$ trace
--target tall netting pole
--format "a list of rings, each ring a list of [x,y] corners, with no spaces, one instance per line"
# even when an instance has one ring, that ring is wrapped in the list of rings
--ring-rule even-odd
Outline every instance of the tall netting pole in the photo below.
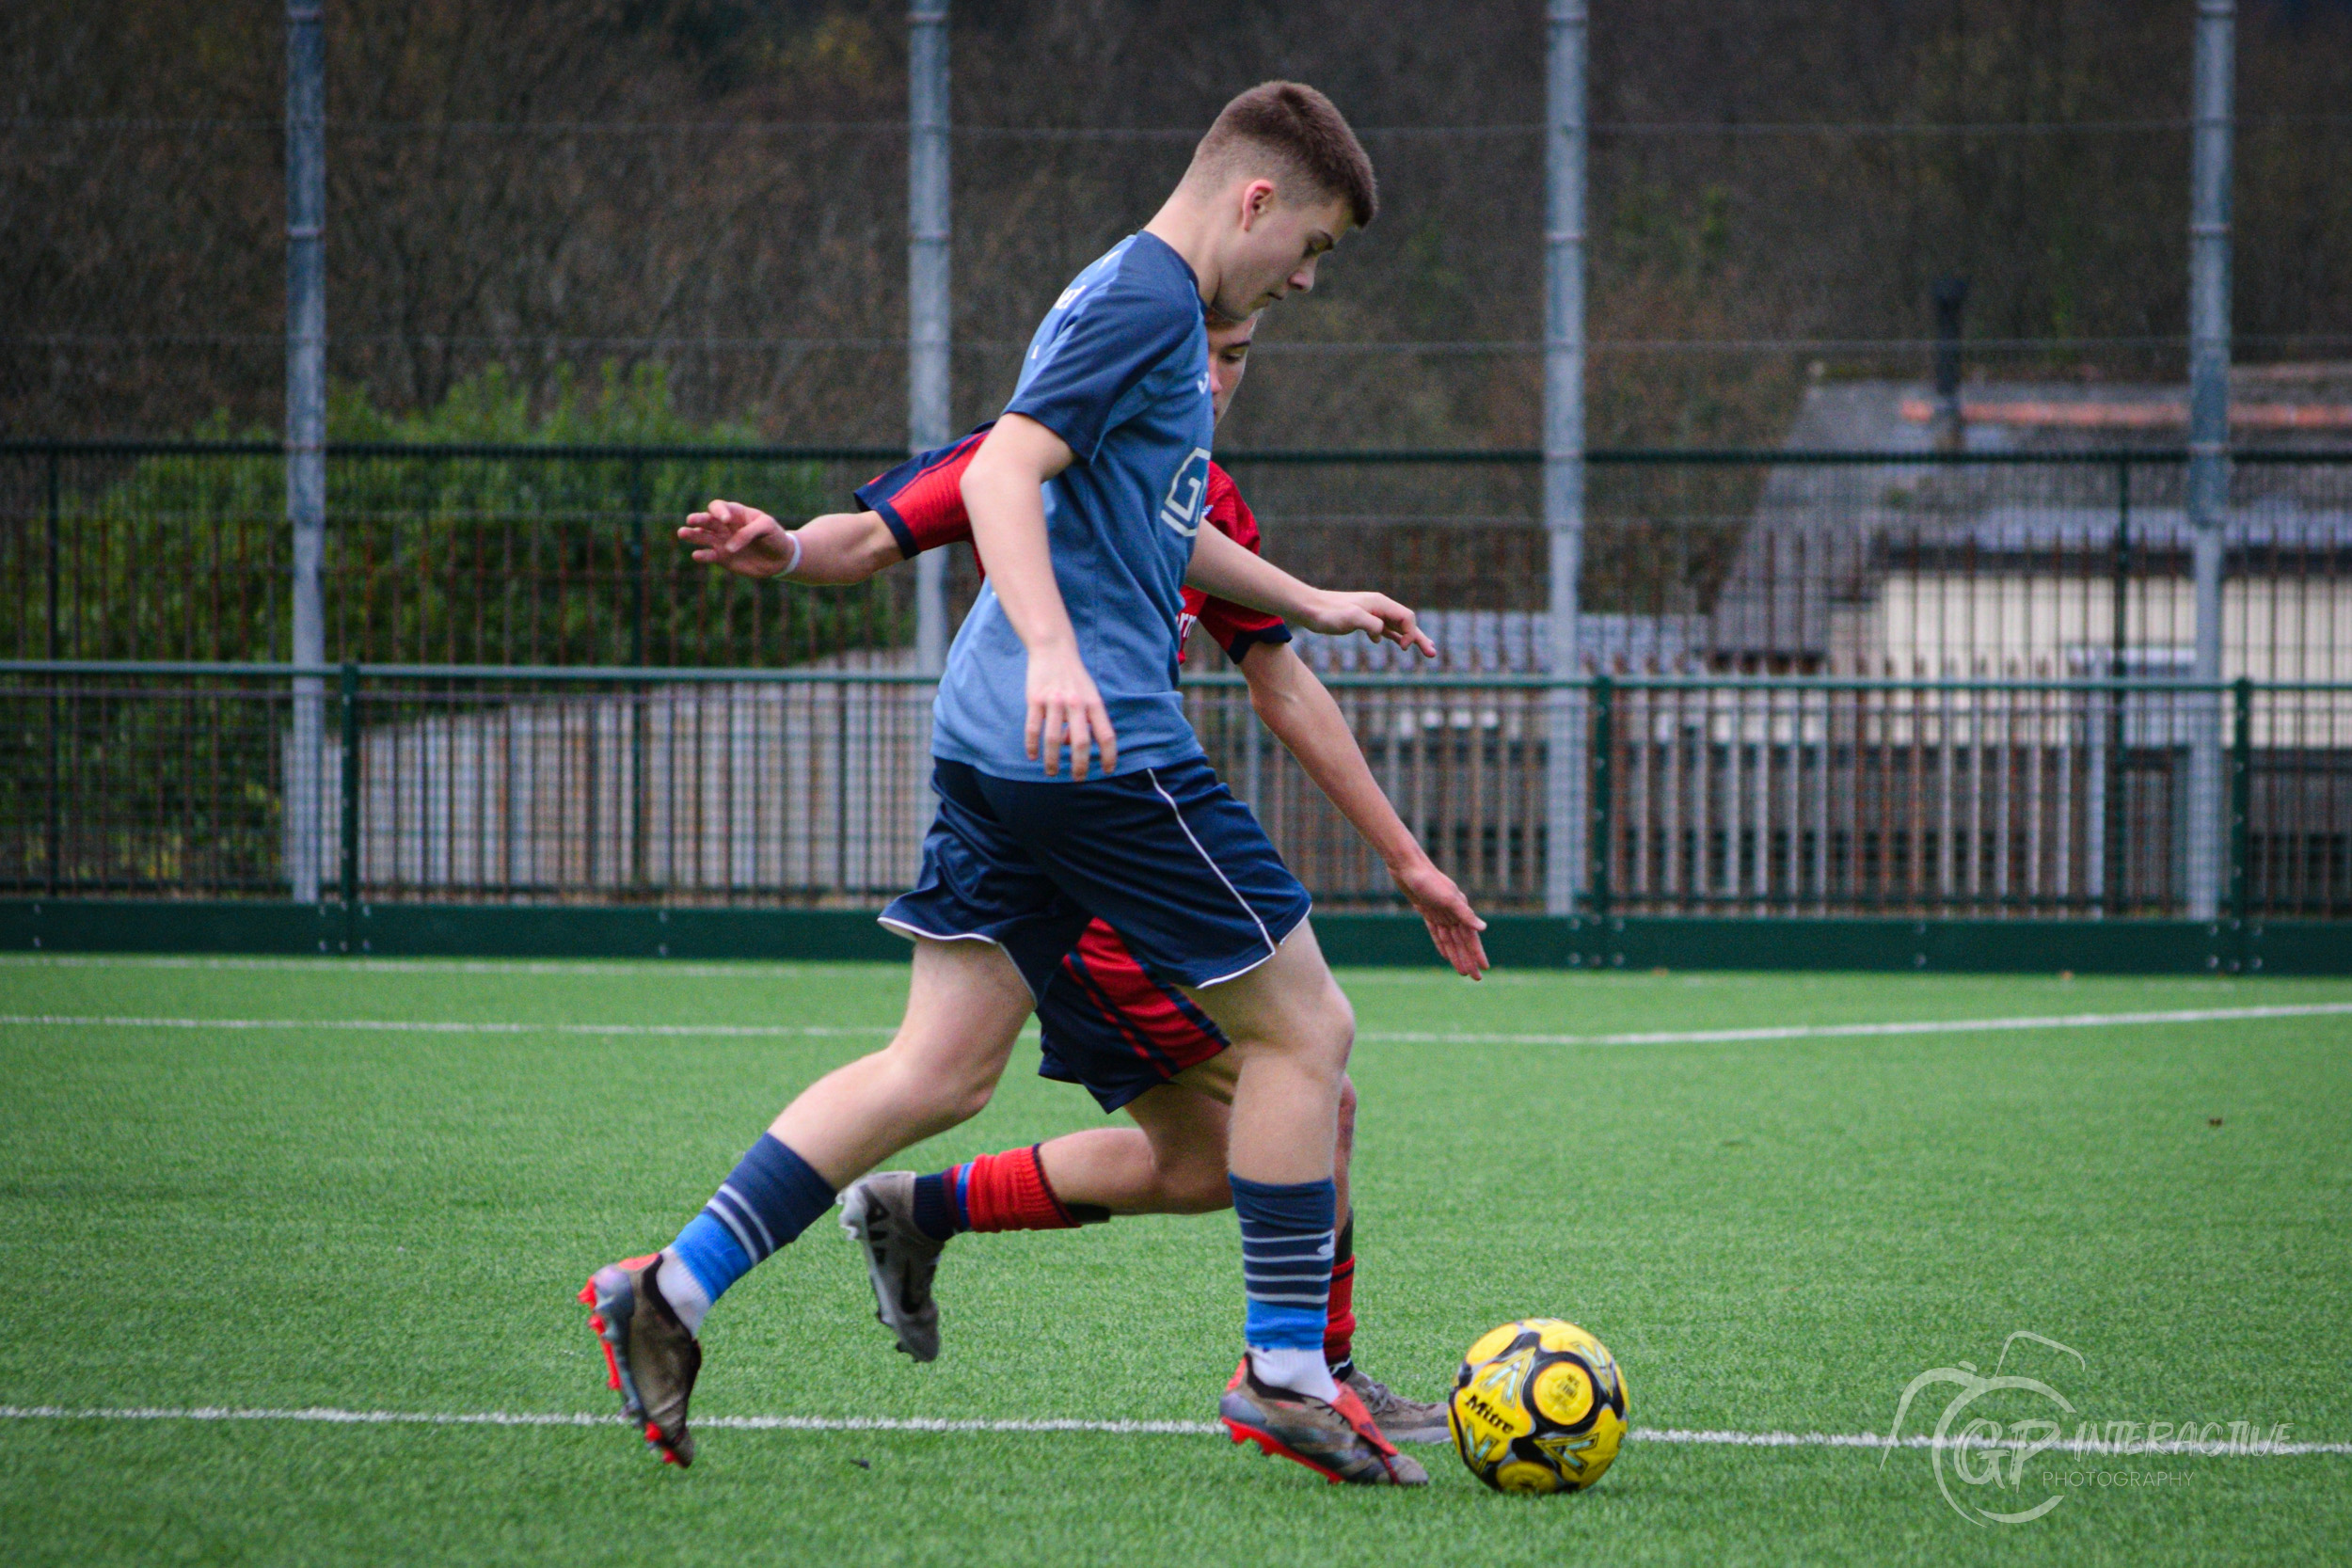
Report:
[[[910,12],[909,299],[909,433],[911,449],[917,451],[945,444],[950,436],[950,257],[948,0],[914,0]],[[947,639],[946,554],[929,550],[916,559],[916,646],[918,670],[934,675],[943,670]]]
[[[2192,528],[2194,589],[2194,673],[2197,682],[2216,686],[2222,678],[2222,586],[2229,496],[2229,372],[2231,354],[2231,189],[2233,150],[2234,0],[2199,0],[2195,43],[2189,310],[2190,416],[2186,510]],[[2190,919],[2210,920],[2217,916],[2222,870],[2221,701],[2217,691],[2204,691],[2194,699],[2186,844],[2186,907]]]
[[[326,321],[323,261],[324,175],[324,73],[322,8],[315,0],[288,0],[287,18],[288,73],[285,113],[287,188],[287,348],[285,458],[288,516],[293,540],[292,660],[313,668],[326,662],[321,577],[324,548],[326,419],[324,375]],[[294,684],[292,740],[285,782],[285,857],[293,898],[301,904],[317,902],[324,859],[321,775],[324,689],[321,677],[301,676]]]
[[[1549,542],[1549,673],[1559,681],[1580,674],[1578,605],[1585,495],[1584,313],[1587,6],[1584,0],[1549,0],[1543,518]],[[1587,879],[1584,707],[1582,691],[1556,687],[1547,696],[1547,752],[1545,910],[1554,915],[1570,914]]]

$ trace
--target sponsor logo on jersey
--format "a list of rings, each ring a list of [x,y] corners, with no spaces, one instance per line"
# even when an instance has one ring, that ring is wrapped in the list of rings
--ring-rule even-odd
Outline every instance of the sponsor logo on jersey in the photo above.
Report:
[[[1201,523],[1211,454],[1207,449],[1195,448],[1177,469],[1159,513],[1159,520],[1185,538],[1197,537]]]

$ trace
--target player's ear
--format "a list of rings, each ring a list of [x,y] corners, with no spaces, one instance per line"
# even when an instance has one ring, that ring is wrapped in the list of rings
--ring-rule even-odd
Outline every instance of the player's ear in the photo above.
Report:
[[[1249,230],[1273,209],[1277,202],[1278,191],[1273,182],[1263,177],[1247,182],[1241,188],[1237,196],[1240,226],[1244,231]]]

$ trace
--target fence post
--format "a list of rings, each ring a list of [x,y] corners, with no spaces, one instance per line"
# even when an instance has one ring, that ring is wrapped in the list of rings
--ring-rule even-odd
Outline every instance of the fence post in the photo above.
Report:
[[[360,729],[358,712],[359,665],[346,661],[342,668],[342,764],[339,784],[341,832],[340,854],[341,898],[343,927],[342,948],[346,954],[354,950],[357,941],[356,922],[359,892],[360,752]]]
[[[2115,683],[2110,689],[2106,759],[2102,776],[2102,888],[2107,914],[2120,917],[2124,911],[2127,861],[2124,788],[2126,673],[2128,651],[2129,575],[2131,570],[2131,464],[2127,458],[2117,465],[2118,510],[2114,546],[2115,562],[2111,594],[2110,678]]]
[[[2253,682],[2242,674],[2233,685],[2233,728],[2231,751],[2229,840],[2229,903],[2242,958],[2249,894],[2250,783],[2250,725]]]
[[[914,0],[909,10],[909,266],[908,365],[910,450],[918,452],[949,440],[951,409],[950,186],[948,0]],[[946,553],[929,550],[916,559],[916,669],[933,676],[943,671],[948,638]]]
[[[1549,0],[1547,9],[1547,108],[1542,519],[1547,531],[1549,672],[1555,683],[1548,692],[1546,912],[1555,915],[1574,913],[1585,841],[1583,833],[1581,689],[1570,684],[1580,669],[1579,599],[1586,486],[1585,356],[1585,248],[1588,13],[1586,0]]]
[[[2192,542],[2195,679],[2200,685],[2190,754],[2191,821],[2186,884],[2188,918],[2206,922],[2215,918],[2219,849],[2211,835],[2220,817],[2221,772],[2218,687],[2221,680],[2223,590],[2230,486],[2229,363],[2231,353],[2231,190],[2233,132],[2234,0],[2198,0],[2195,16],[2189,277],[2189,419],[2185,508]]]
[[[644,489],[644,458],[633,454],[628,464],[628,550],[632,578],[631,623],[628,662],[635,667],[645,663],[645,623],[648,602],[648,590],[644,536],[647,504]]]
[[[60,657],[59,616],[60,599],[60,456],[54,442],[47,451],[46,480],[46,657],[53,662]],[[60,678],[53,673],[47,743],[47,895],[55,898],[59,888],[61,864],[61,777],[60,759],[61,697],[54,683]]]
[[[1613,841],[1613,682],[1607,673],[1598,673],[1593,679],[1592,797],[1590,860],[1590,904],[1605,942],[1612,898],[1612,847]]]
[[[322,7],[314,0],[288,0],[286,14],[288,63],[285,106],[287,280],[285,473],[288,520],[292,537],[291,655],[296,665],[318,666],[326,660],[322,582],[326,504],[325,281],[323,258],[325,87]],[[296,903],[317,902],[324,871],[319,771],[323,740],[324,681],[314,676],[296,676],[294,687],[293,764],[287,784],[291,893]]]
[[[646,662],[645,629],[648,597],[647,567],[644,533],[647,509],[644,457],[633,455],[628,464],[629,551],[633,578],[630,664],[642,670]],[[645,879],[645,834],[646,799],[644,734],[647,690],[642,681],[634,687],[629,705],[629,794],[630,798],[628,879],[631,886],[642,886]]]

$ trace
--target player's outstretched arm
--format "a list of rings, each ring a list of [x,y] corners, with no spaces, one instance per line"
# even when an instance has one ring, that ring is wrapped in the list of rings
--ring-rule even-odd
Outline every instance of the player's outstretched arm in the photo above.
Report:
[[[1041,486],[1075,461],[1072,448],[1046,425],[1022,415],[1008,413],[993,426],[964,473],[960,489],[969,516],[975,548],[989,566],[991,586],[1027,654],[1025,750],[1053,777],[1066,738],[1073,780],[1089,777],[1091,749],[1100,745],[1105,773],[1117,768],[1117,738],[1097,687],[1085,666],[1053,571]]]
[[[796,531],[787,531],[772,515],[740,503],[715,499],[705,511],[694,513],[677,531],[680,540],[694,546],[691,559],[755,578],[777,578],[813,585],[847,585],[859,583],[903,559],[900,546],[878,512],[821,515]]]
[[[1328,591],[1308,585],[1214,529],[1201,529],[1185,583],[1218,598],[1273,614],[1326,634],[1343,635],[1360,632],[1375,641],[1391,641],[1433,657],[1436,650],[1410,609],[1378,593]]]
[[[1438,949],[1457,973],[1476,980],[1489,965],[1479,933],[1486,927],[1454,881],[1436,866],[1381,790],[1338,703],[1289,643],[1262,643],[1249,648],[1241,663],[1255,710],[1318,786],[1373,847],[1425,924]]]

